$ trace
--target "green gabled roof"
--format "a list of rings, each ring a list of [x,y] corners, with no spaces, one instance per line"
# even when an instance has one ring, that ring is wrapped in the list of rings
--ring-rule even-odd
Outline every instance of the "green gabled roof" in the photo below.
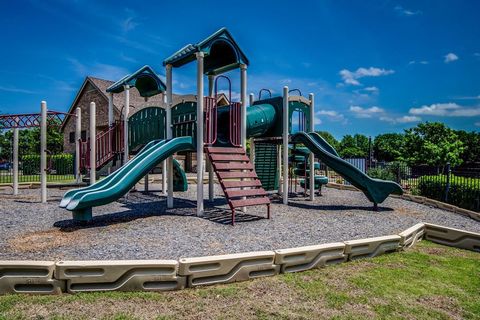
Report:
[[[142,97],[150,97],[166,91],[166,86],[163,82],[150,66],[146,65],[133,73],[124,77],[113,84],[107,88],[107,92],[119,93],[124,91],[124,86],[127,85],[131,87],[136,87]]]
[[[204,74],[219,74],[237,68],[242,64],[249,65],[248,59],[233,38],[229,31],[225,28],[222,28],[205,39],[195,44],[188,44],[163,61],[163,65],[171,65],[174,67],[180,67],[196,59],[196,52],[205,52],[205,57]]]

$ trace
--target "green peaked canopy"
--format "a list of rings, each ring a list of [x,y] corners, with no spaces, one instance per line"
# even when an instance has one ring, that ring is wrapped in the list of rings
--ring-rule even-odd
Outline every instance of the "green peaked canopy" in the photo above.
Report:
[[[124,86],[128,85],[131,87],[136,87],[139,92],[140,96],[145,97],[150,97],[156,95],[160,93],[165,92],[166,86],[163,82],[150,66],[146,65],[135,72],[122,78],[107,88],[107,92],[119,93],[124,91]]]
[[[225,28],[222,28],[205,39],[195,44],[188,44],[163,61],[163,65],[171,65],[174,67],[180,67],[196,59],[196,52],[205,52],[204,67],[204,73],[208,75],[217,75],[239,67],[242,64],[248,65],[249,63],[248,59],[235,41],[229,31]]]

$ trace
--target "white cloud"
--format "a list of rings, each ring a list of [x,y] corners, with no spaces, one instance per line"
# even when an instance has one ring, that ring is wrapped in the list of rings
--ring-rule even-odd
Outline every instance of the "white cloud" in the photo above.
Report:
[[[379,92],[379,89],[377,87],[373,86],[369,87],[366,87],[364,90],[368,92],[377,93]]]
[[[66,59],[71,63],[72,67],[77,74],[81,76],[93,76],[98,77],[103,79],[115,81],[130,73],[127,69],[114,65],[107,64],[96,62],[90,65],[82,63],[77,59],[73,58]]]
[[[441,103],[428,105],[424,105],[418,108],[411,108],[409,111],[410,114],[415,115],[429,115],[433,116],[456,117],[465,117],[480,116],[480,107],[467,107],[461,106],[455,103],[449,103]]]
[[[405,115],[405,116],[396,117],[396,118],[388,116],[383,116],[379,118],[379,120],[387,122],[394,124],[399,123],[407,123],[418,122],[422,120],[420,117],[416,116],[409,116]]]
[[[476,100],[480,99],[480,95],[476,95],[478,96],[461,96],[453,97],[453,99],[458,100]]]
[[[355,117],[360,118],[370,118],[374,115],[379,115],[384,113],[384,109],[380,108],[376,106],[373,106],[369,108],[363,108],[359,106],[350,106],[350,110],[353,114],[354,112]]]
[[[406,123],[417,122],[421,121],[421,118],[417,116],[408,116],[407,115],[400,117],[396,118],[396,121],[400,123]]]
[[[429,62],[425,60],[418,61],[414,60],[410,61],[409,61],[408,65],[409,63],[409,65],[418,64],[426,65],[430,63]]]
[[[452,53],[449,53],[444,56],[444,62],[447,63],[453,62],[459,59],[459,58],[456,54]]]
[[[0,91],[15,93],[30,94],[37,94],[38,92],[32,90],[21,88],[14,87],[10,86],[0,86]]]
[[[128,62],[134,63],[138,63],[138,60],[132,57],[126,55],[122,52],[121,54],[120,52],[120,58],[125,61]]]
[[[122,28],[124,32],[127,32],[133,30],[140,24],[137,20],[137,14],[133,10],[126,8],[125,11],[127,15],[127,16],[121,23]]]
[[[344,115],[334,110],[320,110],[316,112],[316,115],[320,117],[323,116],[324,116],[333,121],[341,121],[345,119]]]
[[[365,77],[376,77],[388,75],[394,73],[394,70],[390,70],[386,69],[373,67],[366,68],[360,67],[356,71],[352,71],[345,69],[341,70],[339,73],[343,80],[345,84],[358,85],[362,84],[357,80]]]
[[[402,16],[413,16],[417,15],[422,14],[422,11],[418,10],[414,11],[406,9],[399,5],[398,5],[394,7],[394,9],[397,13],[398,14]]]

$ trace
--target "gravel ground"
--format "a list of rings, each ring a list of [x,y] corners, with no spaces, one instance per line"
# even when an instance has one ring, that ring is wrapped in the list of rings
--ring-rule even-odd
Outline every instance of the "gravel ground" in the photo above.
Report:
[[[94,221],[87,225],[78,225],[71,220],[71,212],[57,207],[64,191],[56,189],[49,189],[49,200],[47,204],[38,203],[40,190],[20,190],[20,195],[16,197],[10,195],[11,189],[0,190],[0,259],[69,260],[114,259],[166,259],[262,250],[269,250],[378,236],[397,233],[419,222],[427,222],[480,232],[480,223],[469,218],[442,210],[400,199],[390,198],[380,205],[378,212],[374,212],[371,205],[362,193],[328,188],[324,189],[323,196],[317,197],[314,203],[297,198],[293,199],[288,207],[275,200],[272,206],[272,220],[263,219],[266,215],[266,206],[248,208],[248,214],[238,214],[236,227],[230,225],[230,215],[223,197],[218,196],[213,206],[206,202],[206,215],[202,218],[196,217],[195,186],[190,186],[188,192],[175,194],[177,208],[166,210],[166,198],[157,193],[146,194],[135,192],[117,202],[94,209]]]

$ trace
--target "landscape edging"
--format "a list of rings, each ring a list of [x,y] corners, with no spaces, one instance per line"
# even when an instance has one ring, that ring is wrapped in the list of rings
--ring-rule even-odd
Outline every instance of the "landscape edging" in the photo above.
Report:
[[[302,271],[366,257],[374,257],[389,252],[402,250],[413,246],[423,238],[444,245],[480,252],[480,233],[426,223],[419,223],[403,231],[397,235],[393,235],[286,249],[189,258],[174,260],[60,261],[0,261],[0,294],[15,293],[44,294],[52,294],[103,291],[166,291],[198,286],[242,281],[265,276],[270,276],[281,273]]]
[[[480,221],[480,213],[453,205],[429,198],[422,196],[407,194],[399,195],[391,194],[390,197],[397,198],[410,201],[421,204],[427,205],[462,215],[471,218],[475,220]],[[333,188],[341,190],[358,191],[362,191],[357,188],[353,186],[334,183],[328,182],[325,187]]]

